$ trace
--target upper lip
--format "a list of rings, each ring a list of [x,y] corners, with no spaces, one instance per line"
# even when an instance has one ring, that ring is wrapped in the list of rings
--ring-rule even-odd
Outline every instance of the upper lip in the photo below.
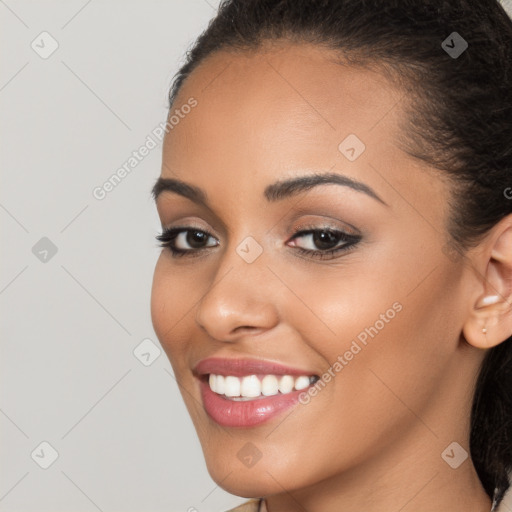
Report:
[[[194,373],[200,376],[208,374],[215,374],[237,376],[243,376],[257,374],[290,375],[316,375],[308,370],[294,368],[275,362],[266,360],[246,358],[231,358],[209,357],[199,361],[193,369]]]

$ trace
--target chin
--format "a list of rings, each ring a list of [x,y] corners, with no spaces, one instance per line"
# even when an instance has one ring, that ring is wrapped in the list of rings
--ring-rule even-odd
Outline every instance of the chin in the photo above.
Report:
[[[269,482],[264,482],[260,480],[261,472],[251,474],[246,477],[242,477],[239,475],[234,475],[234,471],[230,476],[226,478],[226,475],[218,479],[212,477],[217,484],[228,493],[245,498],[258,498],[282,492],[282,489],[277,486],[275,481]]]
[[[275,475],[276,481],[266,470],[266,466],[260,463],[251,468],[246,468],[240,463],[236,464],[219,464],[217,460],[206,461],[209,474],[216,484],[227,492],[240,497],[249,498],[257,498],[277,493],[282,492],[282,488],[275,482],[279,479],[279,475]]]

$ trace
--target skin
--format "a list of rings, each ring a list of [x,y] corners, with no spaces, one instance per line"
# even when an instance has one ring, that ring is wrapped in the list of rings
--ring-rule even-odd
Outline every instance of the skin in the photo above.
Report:
[[[155,269],[151,301],[153,327],[168,357],[201,442],[209,474],[224,490],[243,497],[266,497],[268,512],[411,511],[489,512],[492,503],[480,483],[470,457],[454,470],[440,456],[453,441],[469,452],[469,419],[475,378],[487,349],[505,340],[512,332],[509,298],[512,263],[512,220],[506,217],[464,258],[446,257],[449,186],[437,173],[409,157],[397,144],[406,97],[379,72],[336,64],[326,50],[311,45],[286,43],[244,54],[217,52],[202,63],[186,81],[174,104],[177,109],[193,96],[199,104],[168,133],[164,141],[162,176],[177,178],[204,189],[209,199],[209,209],[175,193],[163,192],[156,201],[162,226],[189,226],[212,234],[199,257],[174,258],[163,248]],[[404,307],[306,406],[301,404],[265,424],[251,428],[224,428],[212,421],[201,405],[199,383],[191,370],[198,361],[208,356],[260,358],[306,369],[309,374],[322,375],[366,328],[373,325],[397,301]],[[343,186],[323,185],[271,204],[263,196],[264,187],[278,180],[312,172],[343,174],[368,184],[387,205],[365,194]],[[351,251],[323,260],[297,253],[297,246],[318,251],[310,235],[292,238],[305,225],[321,230],[329,227],[350,232],[352,225],[363,238]],[[352,163],[337,148],[348,134],[357,134],[367,149]],[[264,250],[250,265],[235,250],[250,235]],[[249,441],[263,454],[254,467],[243,466],[236,453]],[[499,293],[499,303],[482,307],[482,298]]]

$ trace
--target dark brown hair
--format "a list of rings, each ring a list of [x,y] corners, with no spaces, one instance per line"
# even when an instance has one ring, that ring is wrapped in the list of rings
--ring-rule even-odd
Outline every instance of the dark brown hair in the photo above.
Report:
[[[220,50],[238,52],[262,49],[263,44],[281,41],[313,43],[331,50],[343,61],[359,66],[380,68],[407,92],[406,119],[398,142],[407,153],[441,172],[452,185],[451,213],[447,227],[448,239],[459,254],[478,243],[491,227],[504,217],[512,213],[512,202],[504,192],[512,183],[512,20],[496,0],[223,0],[217,14],[186,54],[186,61],[175,76],[169,95],[170,109],[185,80],[206,57]],[[470,449],[472,460],[485,490],[498,506],[510,485],[508,474],[512,469],[512,342],[510,338],[487,352],[476,382],[471,418]],[[449,47],[456,46],[452,38],[460,36],[469,46],[461,55],[450,54],[441,44],[447,40]]]

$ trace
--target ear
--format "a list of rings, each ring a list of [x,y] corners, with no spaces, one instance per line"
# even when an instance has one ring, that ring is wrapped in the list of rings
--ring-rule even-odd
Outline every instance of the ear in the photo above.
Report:
[[[483,349],[492,348],[512,336],[512,214],[503,219],[492,228],[479,249],[476,268],[482,273],[477,276],[479,283],[475,290],[473,300],[467,320],[463,327],[463,334],[467,342],[472,346]]]

